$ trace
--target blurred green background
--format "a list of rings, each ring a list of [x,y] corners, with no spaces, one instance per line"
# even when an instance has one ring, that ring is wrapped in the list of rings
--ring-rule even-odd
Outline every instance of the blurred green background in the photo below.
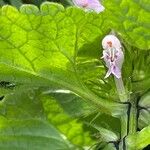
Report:
[[[12,5],[18,8],[19,7],[23,4],[33,4],[39,6],[40,6],[41,3],[47,1],[53,2],[57,2],[63,4],[65,6],[72,5],[72,1],[70,0],[0,0],[0,6],[6,5],[7,4]]]

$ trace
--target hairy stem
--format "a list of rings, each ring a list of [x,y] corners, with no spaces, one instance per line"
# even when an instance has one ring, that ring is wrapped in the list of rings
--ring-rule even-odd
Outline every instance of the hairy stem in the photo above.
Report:
[[[135,98],[130,101],[131,103],[132,108],[131,106],[131,108],[129,120],[129,134],[134,134],[137,130],[137,103],[136,105],[137,101],[136,103],[136,98]]]
[[[130,117],[131,107],[130,103],[128,103],[128,95],[126,93],[124,85],[122,78],[119,78],[119,79],[115,77],[114,78],[115,82],[118,95],[121,102],[124,103],[128,104],[128,106],[126,113],[125,113],[120,117],[121,127],[121,142],[119,148],[119,150],[124,150],[125,148],[125,141],[124,141],[127,135],[128,135],[129,129],[129,122],[130,118],[129,120]]]
[[[122,78],[119,78],[119,79],[115,77],[114,77],[117,90],[119,97],[121,102],[127,102],[128,98],[127,94],[126,93],[125,88],[123,83]]]
[[[117,91],[120,101],[125,103],[125,101],[126,103],[128,99],[125,89],[122,79],[123,78],[119,78],[119,79],[114,76],[114,78],[116,86]],[[127,130],[128,124],[128,109],[127,112],[122,116],[121,117],[121,138],[125,137],[127,134],[127,132],[128,128]]]
[[[125,115],[121,116],[120,120],[121,124],[121,139],[123,139],[128,133],[128,115],[127,114],[123,114]]]

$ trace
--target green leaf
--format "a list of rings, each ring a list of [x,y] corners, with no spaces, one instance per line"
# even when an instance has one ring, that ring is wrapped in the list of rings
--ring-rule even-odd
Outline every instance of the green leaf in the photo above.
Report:
[[[115,148],[114,144],[110,144],[110,143],[106,145],[103,150],[116,150],[116,146]]]
[[[30,5],[26,5],[21,7],[20,12],[13,7],[9,6],[5,6],[1,9],[0,18],[1,22],[0,27],[0,50],[1,54],[0,63],[0,78],[4,80],[19,83],[35,86],[52,86],[54,85],[60,88],[68,89],[69,90],[83,98],[87,102],[101,110],[103,112],[114,115],[119,115],[123,113],[123,109],[127,106],[110,101],[105,101],[89,90],[84,84],[79,76],[76,65],[77,63],[78,53],[82,47],[90,42],[94,42],[96,38],[102,37],[105,33],[107,29],[103,27],[103,16],[99,15],[95,13],[86,13],[79,9],[71,7],[65,10],[62,5],[54,3],[42,3],[40,10],[35,6]],[[94,44],[93,47],[94,50]]]
[[[60,149],[61,150],[67,150],[72,149],[67,143],[61,136],[55,128],[49,124],[46,123],[39,120],[33,120],[35,119],[29,120],[8,120],[4,118],[1,117],[0,120],[0,149],[7,150],[13,149],[14,150],[21,150],[19,149],[26,150],[30,150],[28,149],[37,150],[46,150],[51,149],[56,150]]]
[[[149,92],[144,95],[142,97],[139,102],[139,106],[141,107],[150,108],[150,92]]]
[[[150,9],[149,4],[150,6],[150,1],[148,0],[110,0],[105,0],[106,14],[107,18],[109,18],[108,21],[109,25],[111,23],[113,26],[113,28],[120,32],[122,37],[123,36],[126,40],[126,41],[132,45],[137,47],[140,49],[146,50],[150,49],[150,29],[149,31],[150,26],[149,22],[150,18]]]
[[[104,140],[106,142],[114,141],[118,141],[119,139],[117,135],[113,132],[104,128],[98,126],[94,124],[91,124],[91,126],[95,128],[95,129],[99,131],[99,133],[101,136],[102,140]]]
[[[150,108],[148,109],[141,109],[139,113],[138,123],[138,127],[141,129],[142,129],[150,124]]]
[[[43,105],[45,110],[45,112],[50,123],[52,124],[62,133],[74,144],[80,146],[78,147],[85,146],[90,146],[94,141],[90,135],[89,131],[85,131],[84,128],[83,124],[82,122],[77,120],[78,119],[73,118],[69,115],[64,112],[64,111],[54,98],[53,98],[49,96],[42,96],[41,99],[43,101]]]
[[[24,86],[16,88],[13,90],[7,92],[9,93],[4,94],[4,98],[3,99],[0,103],[0,114],[5,117],[11,119],[31,119],[33,118],[44,119],[44,112],[43,108],[42,103],[39,99],[40,92],[39,89],[35,88],[37,89],[25,87],[22,87]]]
[[[149,63],[150,65],[150,60],[149,56],[150,52],[149,50],[145,51],[134,50],[131,55],[133,58],[133,63],[132,68],[133,66],[132,73],[132,83],[133,91],[136,92],[141,93],[141,95],[145,94],[145,92],[149,90],[150,80],[150,76],[149,74],[150,70]],[[134,54],[134,58],[133,56]]]
[[[146,147],[146,146],[150,144],[150,126],[148,126],[146,127],[139,132],[133,135],[129,135],[127,138],[127,148],[131,150],[136,150],[134,149],[139,150],[141,150]]]
[[[78,97],[78,96],[74,94],[69,92],[70,93],[64,93],[62,92],[66,92],[62,90],[63,91],[56,91],[49,93],[50,95],[56,99],[58,103],[60,103],[61,106],[68,115],[75,117],[79,117],[86,116],[93,113],[98,111],[98,110],[84,102],[81,97]]]

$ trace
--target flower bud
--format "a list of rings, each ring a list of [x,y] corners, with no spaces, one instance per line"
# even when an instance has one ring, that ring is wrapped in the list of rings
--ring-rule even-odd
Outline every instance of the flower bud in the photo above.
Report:
[[[102,45],[104,50],[103,49],[103,54],[102,58],[103,58],[106,64],[107,69],[108,67],[108,72],[106,74],[105,78],[109,77],[111,73],[112,74],[117,78],[121,78],[121,70],[124,59],[124,55],[122,50],[120,41],[119,40],[116,36],[112,35],[107,35],[107,37],[106,35],[102,41]]]
[[[103,7],[99,1],[100,0],[73,0],[73,3],[77,6],[81,8],[83,8],[87,11],[92,10],[96,11],[98,13],[102,12],[105,8]]]

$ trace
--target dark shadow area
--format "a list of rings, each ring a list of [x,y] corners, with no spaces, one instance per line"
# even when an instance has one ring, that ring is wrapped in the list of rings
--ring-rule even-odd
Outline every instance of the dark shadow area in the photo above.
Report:
[[[72,5],[72,2],[69,0],[0,0],[0,6],[7,5],[7,4],[12,5],[18,8],[23,4],[33,4],[39,7],[42,3],[46,1],[53,2],[61,3],[62,5],[67,6]]]
[[[150,143],[146,148],[142,149],[145,150],[150,150]]]
[[[4,96],[0,96],[0,100],[1,102],[4,98]]]
[[[0,81],[0,88],[4,88],[13,89],[15,86],[15,84],[5,81]]]

